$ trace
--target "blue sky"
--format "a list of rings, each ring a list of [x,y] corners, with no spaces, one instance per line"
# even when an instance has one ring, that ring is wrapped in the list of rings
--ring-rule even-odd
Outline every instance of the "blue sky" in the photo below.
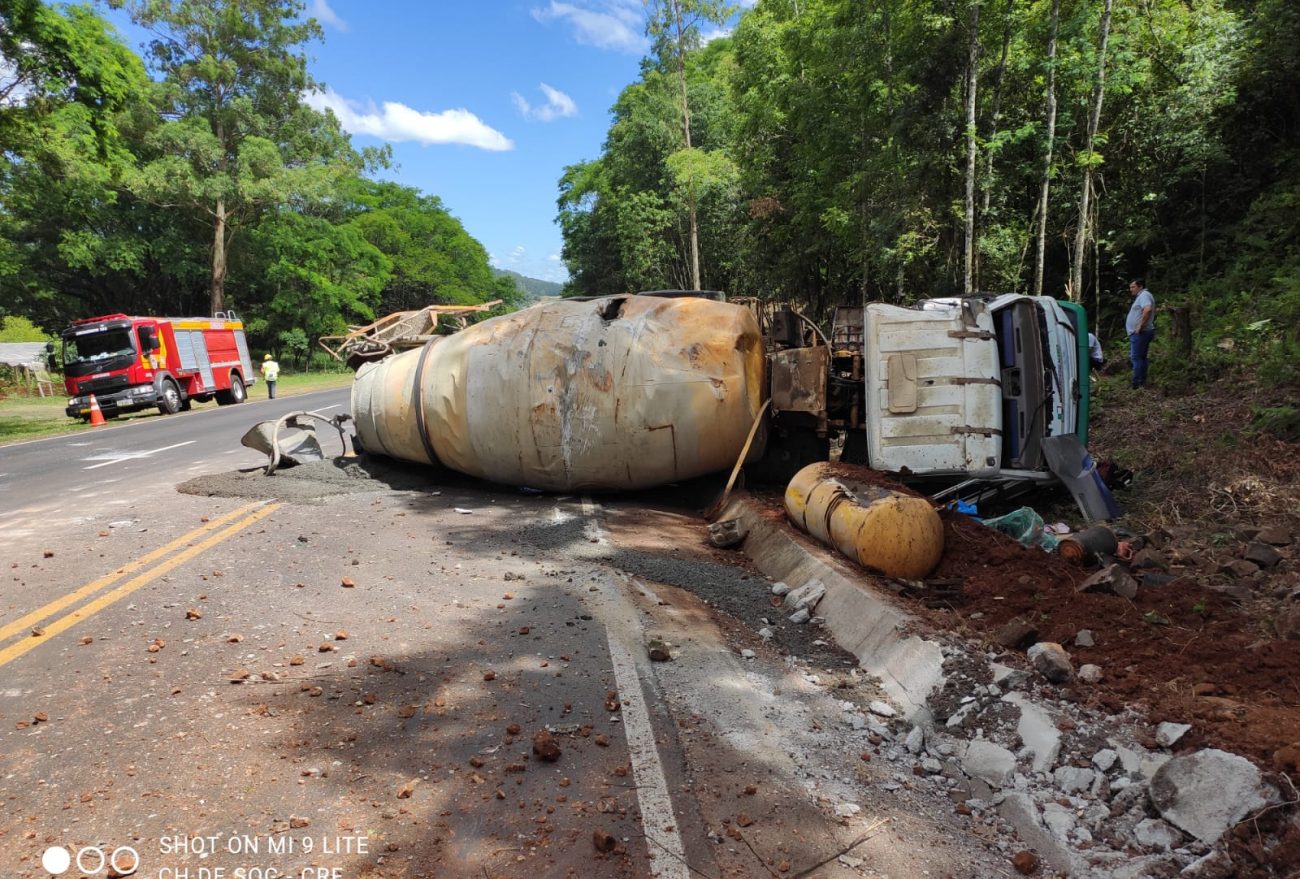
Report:
[[[315,106],[332,108],[358,147],[391,144],[396,168],[386,176],[436,196],[488,250],[494,265],[546,280],[563,281],[567,275],[560,259],[561,237],[555,222],[557,183],[565,165],[597,157],[609,124],[609,110],[622,88],[639,77],[639,63],[647,48],[642,0],[305,0],[309,13],[323,25],[325,41],[308,46],[310,71],[328,90],[309,99]],[[120,12],[108,14],[130,42],[143,36]]]

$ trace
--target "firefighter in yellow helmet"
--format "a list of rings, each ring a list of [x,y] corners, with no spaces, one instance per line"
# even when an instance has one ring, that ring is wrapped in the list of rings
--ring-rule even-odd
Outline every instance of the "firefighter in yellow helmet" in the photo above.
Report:
[[[268,390],[268,398],[274,399],[276,395],[276,385],[278,380],[279,366],[277,362],[273,359],[272,354],[268,352],[264,355],[264,359],[261,367],[261,371]]]

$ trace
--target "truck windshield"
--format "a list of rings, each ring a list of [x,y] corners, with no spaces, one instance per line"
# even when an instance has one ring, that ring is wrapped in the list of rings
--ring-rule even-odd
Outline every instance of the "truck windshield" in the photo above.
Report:
[[[123,329],[76,335],[69,335],[64,338],[63,358],[67,374],[75,376],[121,368],[126,365],[122,360],[130,361],[136,353],[129,330]]]

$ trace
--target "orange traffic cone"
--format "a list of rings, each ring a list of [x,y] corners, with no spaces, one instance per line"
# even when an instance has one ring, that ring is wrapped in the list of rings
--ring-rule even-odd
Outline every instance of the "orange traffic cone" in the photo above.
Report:
[[[102,426],[107,424],[94,394],[90,396],[90,417],[89,422],[91,426]]]

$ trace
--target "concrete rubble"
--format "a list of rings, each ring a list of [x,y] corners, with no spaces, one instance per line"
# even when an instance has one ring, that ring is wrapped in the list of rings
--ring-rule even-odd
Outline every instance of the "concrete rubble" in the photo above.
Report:
[[[1112,715],[1086,707],[1076,695],[1062,694],[1065,688],[1085,688],[1102,677],[1103,669],[1088,665],[1075,672],[1066,649],[1057,643],[1029,641],[1034,628],[1028,621],[991,642],[943,635],[920,636],[905,614],[884,602],[877,606],[861,576],[818,559],[815,551],[781,548],[780,529],[740,504],[738,514],[752,530],[744,550],[768,576],[792,586],[791,597],[812,584],[822,605],[836,608],[823,622],[838,643],[856,654],[863,668],[876,675],[889,701],[870,702],[871,729],[861,721],[846,724],[848,735],[870,735],[880,759],[899,765],[900,771],[880,786],[886,794],[900,795],[908,789],[947,798],[971,823],[996,832],[981,834],[1004,853],[1010,866],[1023,853],[1057,874],[1115,879],[1177,875],[1191,879],[1231,875],[1232,858],[1221,847],[1232,825],[1280,798],[1246,758],[1211,749],[1174,756],[1192,726],[1168,720],[1153,728],[1135,714]],[[1124,569],[1104,569],[1095,586],[1119,595],[1140,586]],[[855,615],[838,610],[866,600],[872,615]],[[1074,643],[1089,645],[1099,636],[1084,629]]]

